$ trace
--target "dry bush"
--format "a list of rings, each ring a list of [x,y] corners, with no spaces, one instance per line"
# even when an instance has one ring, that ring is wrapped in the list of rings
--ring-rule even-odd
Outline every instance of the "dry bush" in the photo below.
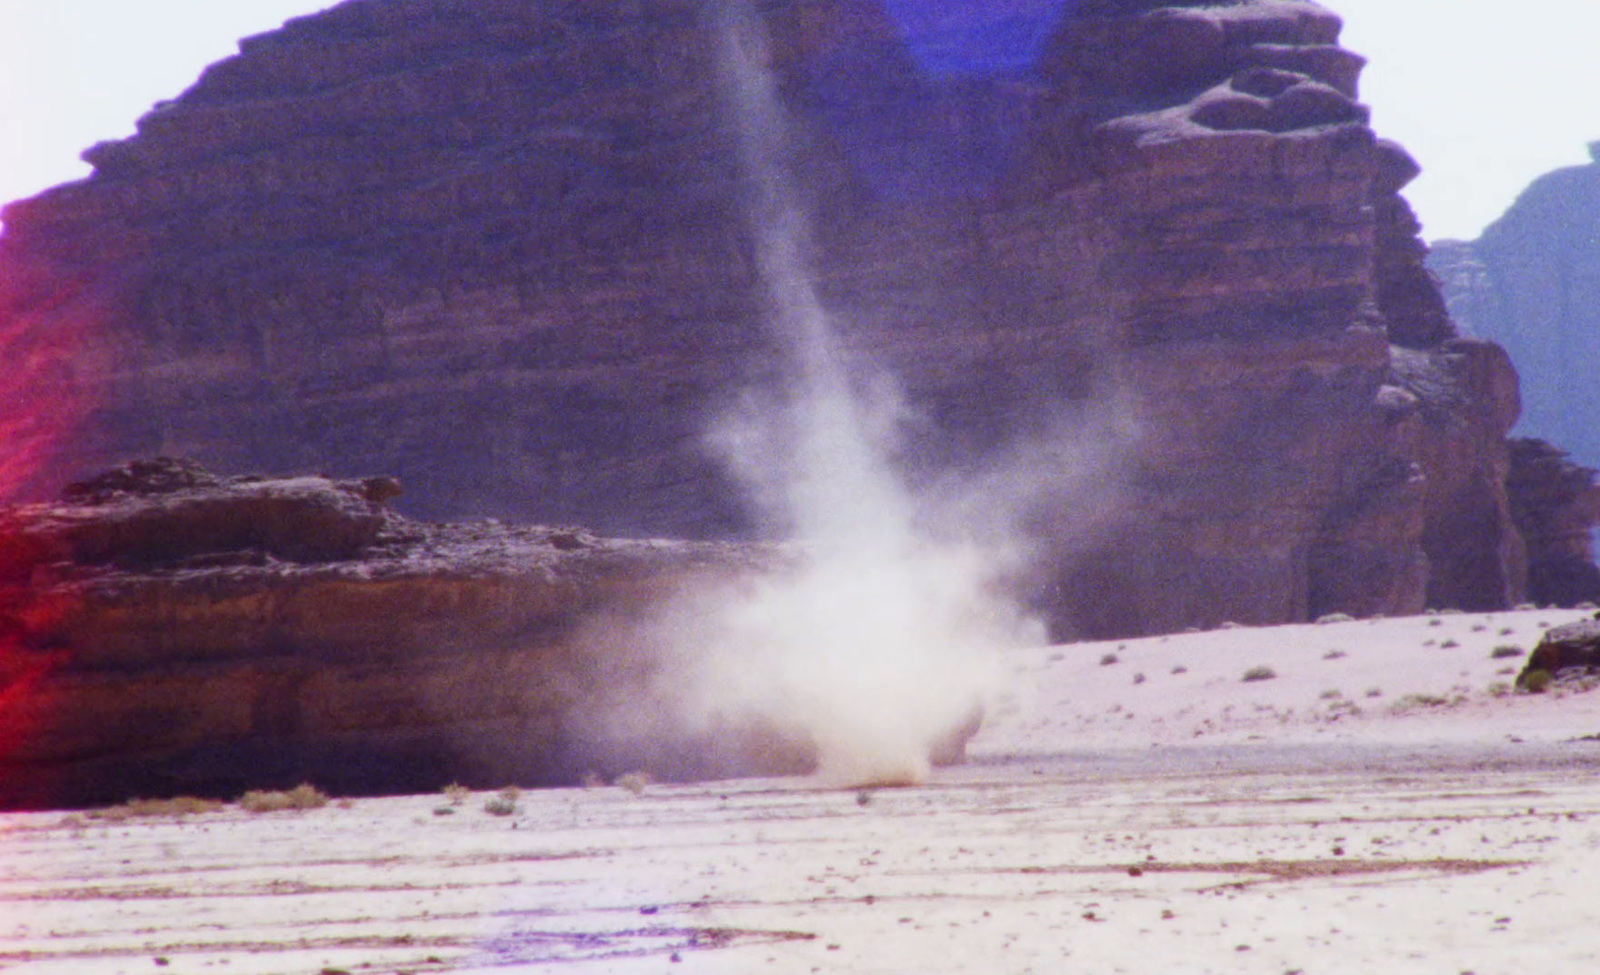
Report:
[[[329,797],[311,784],[305,783],[291,790],[283,791],[273,791],[251,790],[239,799],[238,804],[244,810],[253,813],[261,813],[292,810],[304,811],[321,808],[329,804]]]
[[[187,796],[165,799],[137,799],[109,808],[90,811],[84,814],[88,819],[115,822],[136,818],[173,818],[219,811],[224,808],[224,804],[218,801]]]

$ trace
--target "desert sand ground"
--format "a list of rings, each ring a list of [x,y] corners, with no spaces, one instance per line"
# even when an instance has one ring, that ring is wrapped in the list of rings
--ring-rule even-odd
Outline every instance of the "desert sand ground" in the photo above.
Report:
[[[1212,632],[1028,650],[1007,658],[1013,679],[962,767],[940,770],[926,787],[875,791],[825,790],[801,779],[530,791],[503,817],[484,811],[494,793],[359,800],[307,812],[249,814],[235,807],[191,817],[110,822],[62,812],[0,816],[0,968],[23,973],[387,973],[398,972],[1057,973],[1591,973],[1600,969],[1600,693],[1504,694],[1521,662],[1496,646],[1532,647],[1543,630],[1584,614],[1534,610]],[[1255,667],[1271,667],[1272,679],[1243,680]]]

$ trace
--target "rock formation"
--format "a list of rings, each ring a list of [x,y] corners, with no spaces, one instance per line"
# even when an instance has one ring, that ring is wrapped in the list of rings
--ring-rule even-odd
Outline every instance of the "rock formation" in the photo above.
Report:
[[[607,540],[575,529],[415,523],[381,506],[396,485],[389,479],[215,477],[192,465],[160,461],[139,463],[69,489],[66,500],[0,510],[0,808],[57,807],[181,793],[233,798],[248,788],[284,788],[309,780],[340,794],[431,791],[453,781],[484,788],[507,784],[575,783],[582,774],[643,770],[667,778],[803,772],[817,761],[812,742],[751,718],[712,730],[673,724],[673,712],[658,699],[639,736],[607,732],[612,710],[646,700],[662,662],[645,649],[606,639],[595,619],[627,619],[695,581],[781,571],[795,556],[765,545]],[[975,726],[939,748],[954,760]]]
[[[1600,570],[1595,564],[1592,532],[1600,522],[1600,487],[1596,483],[1596,471],[1574,463],[1565,452],[1537,439],[1513,438],[1511,443],[1511,464],[1507,485],[1513,519],[1526,544],[1528,555],[1528,598],[1537,604],[1571,606],[1584,602],[1600,602]]]
[[[1589,678],[1600,671],[1600,617],[1551,628],[1530,654],[1528,660],[1516,680],[1517,687],[1533,692],[1542,692],[1557,681]],[[1584,689],[1593,689],[1591,683]]]
[[[1517,377],[1498,347],[1457,336],[1423,267],[1415,220],[1399,192],[1417,168],[1400,148],[1375,136],[1356,90],[1363,59],[1338,47],[1339,18],[1309,0],[1158,3],[1135,0],[1004,0],[931,12],[864,0],[762,1],[813,219],[817,284],[863,368],[895,377],[917,419],[902,458],[913,480],[992,466],[1073,416],[1112,416],[1093,511],[1076,491],[1086,473],[1063,464],[1023,518],[1045,555],[1034,598],[1063,632],[1110,634],[1448,606],[1489,609],[1521,599],[1525,566],[1503,488]],[[80,406],[76,436],[21,489],[35,493],[127,456],[182,453],[220,470],[395,471],[409,487],[409,512],[586,523],[609,533],[713,538],[751,533],[751,515],[704,435],[746,388],[774,383],[761,290],[742,203],[749,188],[699,0],[524,4],[491,0],[350,0],[256,38],[141,121],[137,136],[89,149],[94,176],[7,208],[0,246],[0,319],[13,336],[93,335],[81,348],[34,356],[64,376]]]
[[[1582,465],[1600,466],[1600,387],[1593,381],[1592,364],[1600,360],[1600,144],[1589,146],[1594,163],[1560,169],[1539,178],[1520,195],[1511,208],[1474,242],[1451,241],[1436,243],[1430,264],[1442,279],[1451,312],[1466,328],[1505,347],[1513,356],[1524,379],[1524,411],[1518,431],[1564,445]]]

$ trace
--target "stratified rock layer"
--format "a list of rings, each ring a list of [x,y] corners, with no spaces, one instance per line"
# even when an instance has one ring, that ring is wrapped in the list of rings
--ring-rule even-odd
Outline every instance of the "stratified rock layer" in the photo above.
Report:
[[[454,781],[469,785],[574,783],[583,775],[641,771],[668,778],[807,772],[817,752],[805,733],[780,732],[753,715],[715,728],[678,722],[660,687],[675,685],[649,647],[609,640],[597,620],[624,621],[693,584],[778,572],[794,558],[766,545],[605,540],[578,529],[418,524],[388,511],[372,498],[392,492],[392,480],[217,478],[188,464],[145,462],[74,488],[66,501],[0,510],[0,808],[61,806],[180,794],[233,797],[250,788],[285,788],[306,780],[342,794],[432,791]],[[953,760],[975,727],[941,748]],[[609,730],[625,708],[628,732]]]
[[[1094,506],[1082,503],[1082,469],[1045,470],[1023,519],[1045,557],[1035,599],[1063,632],[1130,633],[1204,624],[1298,620],[1332,611],[1399,613],[1430,603],[1488,609],[1520,599],[1524,567],[1504,495],[1505,431],[1516,414],[1515,373],[1496,347],[1457,339],[1422,264],[1415,222],[1399,192],[1416,165],[1370,130],[1356,87],[1362,59],[1338,47],[1338,17],[1304,0],[1189,3],[1011,0],[898,19],[870,0],[764,1],[772,58],[813,223],[816,282],[861,370],[894,375],[917,418],[903,457],[910,479],[997,464],[1075,415],[1111,416]],[[353,0],[255,39],[141,122],[138,136],[90,150],[95,176],[7,210],[0,315],[19,334],[55,334],[68,323],[93,325],[95,351],[57,357],[91,409],[69,451],[34,486],[134,454],[184,453],[222,470],[396,471],[412,489],[411,512],[582,522],[612,533],[713,537],[752,531],[749,507],[705,445],[705,432],[751,387],[779,385],[743,201],[749,193],[702,3],[679,0],[537,4],[473,0]]]

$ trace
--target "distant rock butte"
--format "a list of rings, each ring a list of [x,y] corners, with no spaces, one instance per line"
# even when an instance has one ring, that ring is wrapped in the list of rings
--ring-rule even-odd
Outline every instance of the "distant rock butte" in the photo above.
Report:
[[[1600,141],[1589,145],[1593,163],[1558,169],[1536,179],[1476,241],[1443,241],[1436,244],[1429,263],[1442,280],[1453,316],[1473,333],[1501,344],[1513,355],[1522,373],[1524,410],[1518,430],[1526,435],[1552,441],[1571,451],[1577,462],[1590,467],[1600,466],[1600,385],[1593,380],[1594,364],[1600,361]]]
[[[1116,416],[1111,501],[1091,511],[1072,499],[1082,471],[1061,467],[1062,496],[1028,517],[1049,558],[1032,597],[1063,633],[1117,634],[1450,606],[1488,610],[1523,598],[1526,557],[1506,505],[1506,432],[1517,415],[1517,375],[1498,346],[1457,336],[1425,267],[1415,219],[1399,191],[1418,169],[1401,148],[1374,136],[1356,89],[1363,59],[1338,47],[1339,18],[1302,0],[1189,3],[1009,0],[898,19],[870,0],[761,3],[814,219],[817,284],[860,361],[898,378],[919,420],[904,459],[914,480],[943,469],[979,469],[1077,412]],[[11,336],[42,338],[92,327],[93,343],[35,358],[92,405],[56,461],[20,490],[38,493],[133,455],[192,455],[215,469],[399,474],[413,513],[583,523],[610,534],[737,538],[753,529],[742,495],[704,447],[704,432],[746,387],[777,382],[743,202],[748,192],[699,0],[528,3],[505,0],[353,0],[255,38],[141,121],[137,136],[88,150],[94,176],[8,208],[0,252],[0,317]]]

